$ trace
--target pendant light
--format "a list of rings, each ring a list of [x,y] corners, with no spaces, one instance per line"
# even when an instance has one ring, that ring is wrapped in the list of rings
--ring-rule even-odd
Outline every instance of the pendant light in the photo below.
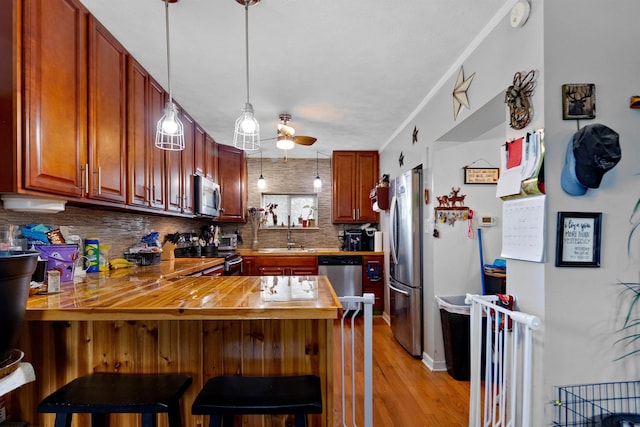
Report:
[[[155,142],[155,146],[160,149],[172,151],[178,151],[183,150],[185,146],[184,137],[184,130],[183,125],[178,116],[178,111],[176,106],[173,102],[171,87],[170,60],[169,12],[169,0],[164,0],[165,6],[166,36],[168,86],[169,98],[165,106],[164,113],[162,117],[157,124]]]
[[[243,4],[245,8],[245,39],[246,73],[246,80],[247,96],[246,101],[242,109],[242,113],[235,123],[234,137],[233,142],[234,147],[246,151],[258,150],[260,147],[260,130],[258,121],[255,119],[253,106],[249,101],[249,64],[248,29],[248,6],[257,4],[260,0],[235,0],[239,3]]]
[[[316,192],[320,192],[322,188],[322,182],[319,176],[318,159],[318,154],[317,152],[316,166],[317,172],[316,176],[314,180],[314,191]]]
[[[263,176],[262,171],[262,150],[260,153],[260,175],[258,179],[257,184],[258,189],[263,190],[266,186],[266,181]]]

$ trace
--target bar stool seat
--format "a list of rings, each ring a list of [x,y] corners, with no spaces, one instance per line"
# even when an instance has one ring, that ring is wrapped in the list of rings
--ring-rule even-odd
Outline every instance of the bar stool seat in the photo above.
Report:
[[[294,376],[220,376],[210,379],[205,385],[196,398],[192,406],[192,415],[210,415],[209,427],[221,427],[223,419],[225,427],[233,426],[233,419],[234,415],[253,414],[291,414],[295,416],[295,427],[307,427],[307,414],[322,414],[322,395],[320,377],[313,375],[296,375]]]
[[[55,427],[70,427],[73,413],[91,413],[92,427],[100,427],[105,425],[109,413],[138,413],[142,415],[142,427],[156,427],[156,413],[168,413],[168,427],[181,427],[180,399],[192,382],[191,376],[180,374],[135,374],[95,373],[77,378],[46,397],[38,406],[38,413],[56,413]]]

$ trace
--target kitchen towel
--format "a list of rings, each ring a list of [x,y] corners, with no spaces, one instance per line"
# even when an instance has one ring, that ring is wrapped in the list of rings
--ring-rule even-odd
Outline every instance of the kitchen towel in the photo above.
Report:
[[[378,252],[382,252],[383,250],[383,243],[382,245],[383,239],[383,233],[380,231],[376,231],[374,235],[374,251]]]

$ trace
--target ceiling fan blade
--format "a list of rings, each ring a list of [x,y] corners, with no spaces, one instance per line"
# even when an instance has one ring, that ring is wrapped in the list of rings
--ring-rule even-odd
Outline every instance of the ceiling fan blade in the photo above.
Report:
[[[309,136],[294,136],[293,139],[295,143],[301,145],[306,146],[310,146],[314,144],[316,142],[317,138]]]

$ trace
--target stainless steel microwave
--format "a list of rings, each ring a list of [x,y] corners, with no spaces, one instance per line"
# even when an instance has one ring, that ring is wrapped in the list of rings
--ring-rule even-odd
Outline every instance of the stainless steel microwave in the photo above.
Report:
[[[217,249],[227,251],[233,251],[237,250],[237,234],[233,233],[228,234],[224,234],[219,237],[219,245]]]
[[[194,175],[194,190],[195,212],[197,216],[212,217],[218,217],[220,213],[220,186],[212,180],[206,177],[198,175]]]

